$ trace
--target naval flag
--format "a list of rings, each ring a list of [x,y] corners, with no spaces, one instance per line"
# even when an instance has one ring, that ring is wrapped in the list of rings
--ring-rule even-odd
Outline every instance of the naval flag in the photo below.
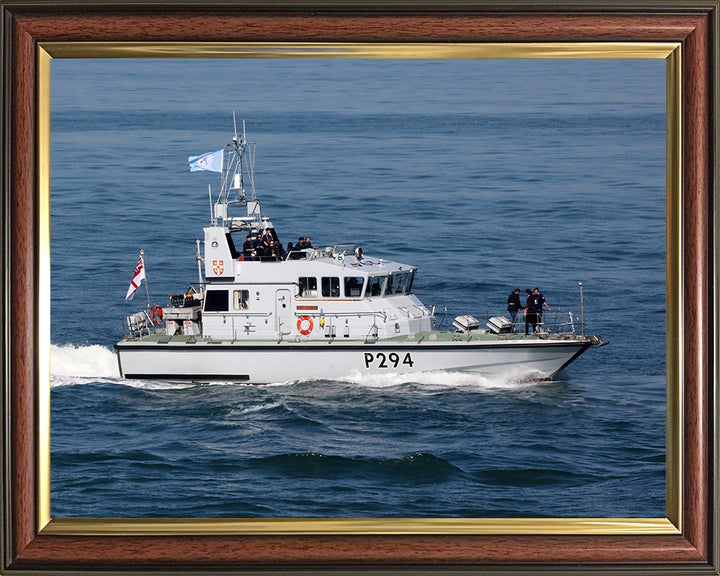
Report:
[[[220,150],[206,153],[199,156],[188,157],[191,172],[198,171],[222,172],[223,149]]]
[[[142,255],[141,255],[136,266],[135,271],[133,276],[125,298],[127,300],[132,300],[137,289],[141,284],[142,280],[146,278],[145,274],[144,263]]]

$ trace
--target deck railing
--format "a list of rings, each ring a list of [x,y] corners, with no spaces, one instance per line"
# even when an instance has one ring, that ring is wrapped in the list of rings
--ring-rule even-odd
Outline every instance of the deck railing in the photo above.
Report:
[[[143,310],[126,316],[123,326],[124,334],[126,338],[136,339],[155,332],[157,327],[149,311],[147,310]]]
[[[542,314],[541,321],[537,325],[537,329],[536,334],[557,334],[576,335],[575,322],[575,317],[571,311],[564,312],[560,311],[550,311]],[[516,333],[525,333],[525,317],[521,311],[517,316],[513,325],[512,331]],[[530,335],[533,331],[532,322],[528,326],[528,332]]]

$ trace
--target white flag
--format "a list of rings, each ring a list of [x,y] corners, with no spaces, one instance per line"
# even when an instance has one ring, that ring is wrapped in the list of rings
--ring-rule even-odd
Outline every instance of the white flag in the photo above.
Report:
[[[127,300],[132,300],[137,289],[141,284],[142,280],[145,279],[145,275],[144,262],[142,256],[140,256],[133,276],[125,298]]]
[[[188,157],[188,164],[189,162],[191,172],[198,171],[222,172],[223,156],[223,149],[220,150],[206,153],[199,156]]]

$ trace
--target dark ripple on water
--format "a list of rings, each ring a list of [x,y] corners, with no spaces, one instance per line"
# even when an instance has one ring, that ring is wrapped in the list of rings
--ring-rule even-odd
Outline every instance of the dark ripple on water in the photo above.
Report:
[[[264,473],[278,473],[288,477],[335,479],[360,479],[384,482],[398,482],[414,484],[441,482],[463,472],[444,459],[425,453],[416,453],[392,459],[378,459],[352,458],[312,453],[286,454],[249,461],[250,466],[264,470]]]

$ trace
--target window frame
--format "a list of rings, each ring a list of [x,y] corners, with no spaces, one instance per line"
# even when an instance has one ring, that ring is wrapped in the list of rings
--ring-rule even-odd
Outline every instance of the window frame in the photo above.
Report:
[[[318,298],[317,277],[311,276],[305,276],[303,277],[298,277],[298,283],[299,293],[298,298]],[[310,288],[309,282],[304,282],[305,280],[314,282],[314,288]],[[314,291],[314,294],[310,293]]]
[[[358,299],[363,297],[366,285],[366,276],[344,276],[343,279],[343,293],[345,298],[358,298]],[[348,281],[352,279],[357,279],[361,280],[359,291],[359,294],[355,295],[350,294],[348,288]]]
[[[340,298],[341,294],[340,287],[340,276],[323,276],[320,280],[321,287],[320,291],[321,297],[326,298],[334,299],[335,298]],[[335,282],[336,295],[333,295],[333,279]],[[326,284],[328,289],[326,295]]]
[[[205,295],[203,307],[203,312],[229,312],[230,303],[229,302],[229,289],[213,289],[211,290],[207,290]],[[224,307],[216,307],[217,305],[222,303],[221,300],[214,300],[217,298],[216,294],[222,294],[225,296],[224,301]],[[212,304],[214,306],[208,309],[208,304]]]

